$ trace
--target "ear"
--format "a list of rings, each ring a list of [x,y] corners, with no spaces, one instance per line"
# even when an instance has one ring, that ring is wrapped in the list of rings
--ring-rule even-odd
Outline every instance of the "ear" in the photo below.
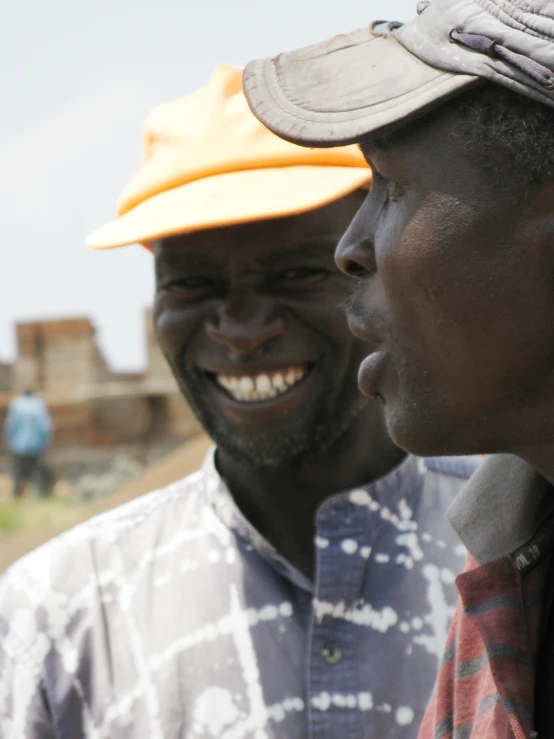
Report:
[[[529,189],[524,198],[524,205],[521,211],[521,221],[527,232],[526,236],[529,249],[535,251],[539,250],[545,253],[540,257],[544,264],[548,264],[552,282],[554,286],[554,181]]]

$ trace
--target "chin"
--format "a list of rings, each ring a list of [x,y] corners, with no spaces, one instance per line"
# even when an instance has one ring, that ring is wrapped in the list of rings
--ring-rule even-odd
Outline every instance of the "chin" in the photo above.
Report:
[[[237,463],[246,465],[258,469],[282,469],[291,466],[299,456],[306,452],[298,438],[291,443],[287,443],[291,436],[285,434],[273,439],[268,436],[262,438],[258,435],[238,433],[211,429],[209,434],[216,444],[219,450],[233,459]]]
[[[402,404],[385,402],[385,414],[388,431],[394,443],[402,449],[413,455],[422,457],[445,456],[452,456],[470,453],[457,433],[453,433],[456,425],[449,421],[443,416],[432,412],[429,406],[423,408],[421,404]]]

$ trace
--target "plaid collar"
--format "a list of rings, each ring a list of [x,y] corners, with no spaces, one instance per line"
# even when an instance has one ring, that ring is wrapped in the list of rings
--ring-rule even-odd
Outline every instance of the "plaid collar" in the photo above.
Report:
[[[554,511],[554,496],[547,480],[538,474],[526,463],[519,458],[511,455],[494,455],[483,463],[448,509],[448,518],[468,550],[479,563],[491,562],[513,554],[531,542]]]

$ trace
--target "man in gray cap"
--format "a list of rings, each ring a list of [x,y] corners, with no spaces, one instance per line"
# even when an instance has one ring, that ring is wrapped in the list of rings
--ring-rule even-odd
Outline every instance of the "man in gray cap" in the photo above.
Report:
[[[306,49],[251,63],[245,73],[245,89],[254,112],[270,129],[292,142],[316,148],[358,142],[374,172],[374,186],[336,251],[339,266],[358,280],[349,311],[351,330],[374,346],[360,370],[361,390],[382,400],[390,432],[397,443],[417,454],[493,453],[451,507],[449,518],[471,553],[466,571],[457,581],[461,599],[451,630],[435,696],[420,730],[420,737],[554,737],[554,568],[551,563],[554,540],[554,77],[554,2],[534,0],[436,0],[418,4],[419,17],[407,24],[381,23]]]

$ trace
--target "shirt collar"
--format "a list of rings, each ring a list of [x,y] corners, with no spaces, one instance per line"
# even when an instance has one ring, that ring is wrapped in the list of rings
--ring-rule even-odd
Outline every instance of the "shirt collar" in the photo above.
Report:
[[[316,519],[319,526],[330,514],[353,504],[359,507],[362,499],[358,495],[362,490],[369,505],[361,506],[371,512],[371,506],[370,501],[374,503],[374,509],[385,507],[389,510],[397,509],[403,502],[408,503],[420,494],[423,489],[426,470],[425,463],[423,459],[407,455],[393,470],[369,484],[356,489],[341,492],[326,499],[319,507]]]
[[[548,494],[549,483],[520,458],[510,455],[494,455],[485,460],[448,509],[448,518],[467,549],[481,565],[510,555],[530,541],[550,514],[554,511],[554,495]]]
[[[284,576],[303,589],[311,592],[313,588],[312,584],[308,578],[290,564],[277,551],[270,543],[244,516],[236,504],[225,482],[218,472],[215,462],[216,447],[212,447],[206,455],[202,469],[206,495],[209,503],[219,518],[226,527],[252,546],[258,553],[263,558]]]
[[[401,506],[404,501],[407,505],[420,495],[423,489],[426,469],[424,460],[409,455],[388,474],[366,486],[343,492],[330,497],[322,503],[316,516],[316,530],[321,526],[328,527],[332,521],[339,522],[343,528],[346,520],[351,520],[352,529],[360,527],[360,517],[379,515],[383,520],[397,515],[391,511]],[[218,472],[215,462],[215,446],[206,455],[201,472],[204,482],[206,495],[209,503],[225,526],[250,544],[267,561],[284,576],[303,589],[313,593],[313,583],[289,563],[256,529],[243,515],[234,500],[225,482]],[[335,514],[346,511],[359,513],[350,519]]]

